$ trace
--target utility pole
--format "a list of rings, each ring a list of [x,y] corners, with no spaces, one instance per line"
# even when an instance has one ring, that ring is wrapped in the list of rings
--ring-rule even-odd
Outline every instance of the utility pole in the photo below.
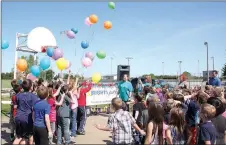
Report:
[[[112,74],[112,62],[114,58],[113,57],[109,58],[111,59],[111,76]]]
[[[213,71],[214,69],[214,57],[211,57],[212,61],[213,65],[212,63],[213,67]]]
[[[199,60],[198,61],[198,72],[197,76],[200,77],[200,71]]]
[[[164,78],[164,62],[162,62],[162,72]]]
[[[209,84],[209,57],[208,46],[208,42],[204,42],[205,47],[206,45],[207,51],[207,57],[206,55],[207,63],[207,81]]]
[[[182,61],[178,61],[179,65],[179,80],[180,82],[181,70],[181,65]]]
[[[128,61],[128,65],[130,65],[130,60],[134,58],[130,57],[126,57],[126,58]]]

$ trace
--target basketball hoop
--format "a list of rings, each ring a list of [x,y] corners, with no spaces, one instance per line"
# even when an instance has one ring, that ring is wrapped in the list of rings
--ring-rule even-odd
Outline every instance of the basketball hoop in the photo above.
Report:
[[[41,52],[44,53],[46,52],[47,48],[52,48],[56,49],[58,47],[56,46],[42,46],[41,48]]]

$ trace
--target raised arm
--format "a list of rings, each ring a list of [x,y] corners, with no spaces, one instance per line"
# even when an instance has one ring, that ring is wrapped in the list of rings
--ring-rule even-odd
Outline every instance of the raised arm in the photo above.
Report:
[[[70,79],[71,71],[69,70],[67,82],[68,85],[70,81]]]
[[[53,96],[54,98],[60,94],[60,91],[63,85],[64,84],[61,84],[55,94],[53,94]]]
[[[59,102],[55,101],[55,105],[60,106],[62,105],[64,100],[65,94],[62,94],[61,98]]]

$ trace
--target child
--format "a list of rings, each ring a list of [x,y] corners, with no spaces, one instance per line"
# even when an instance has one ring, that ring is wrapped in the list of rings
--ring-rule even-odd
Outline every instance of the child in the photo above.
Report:
[[[212,118],[214,118],[216,111],[215,107],[211,105],[206,103],[201,106],[200,115],[201,125],[200,123],[199,139],[198,144],[204,145],[203,144],[210,145],[208,144],[214,145],[216,141],[216,133],[217,135],[216,129],[212,122],[211,121]]]
[[[26,140],[29,139],[29,144],[33,144],[33,136],[32,138],[33,132],[33,128],[32,111],[33,107],[38,98],[35,94],[31,93],[30,91],[32,87],[32,81],[27,79],[28,80],[23,81],[22,83],[22,87],[24,92],[22,92],[16,95],[16,99],[17,111],[15,119],[16,127],[16,136],[17,136],[13,143],[14,144],[26,144]]]
[[[71,112],[71,136],[74,137],[76,136],[77,124],[77,115],[78,103],[77,99],[79,99],[80,89],[80,87],[79,89],[77,85],[78,81],[78,79],[77,77],[75,83],[71,82],[70,84],[69,82],[69,93],[74,103],[72,103],[70,104]]]
[[[164,110],[161,103],[159,102],[157,103],[151,102],[149,105],[148,113],[149,117],[147,129],[147,133],[145,141],[144,145],[145,144],[163,144],[163,132]]]
[[[188,139],[187,143],[192,145],[196,144],[197,140],[197,126],[199,122],[199,115],[200,105],[206,103],[207,101],[208,95],[201,91],[197,93],[192,95],[190,100],[189,98],[186,102],[188,106],[188,109],[186,114],[186,118],[188,129]]]
[[[133,106],[133,117],[135,118],[137,126],[138,125],[141,129],[141,120],[142,112],[145,108],[144,104],[142,103],[143,97],[141,95],[137,94],[135,97],[135,104]],[[142,137],[139,133],[135,131],[134,134],[134,136],[136,144],[141,144]]]
[[[10,118],[10,122],[9,122],[11,127],[10,132],[11,130],[10,139],[12,141],[13,141],[15,137],[15,133],[16,129],[15,124],[15,119],[14,121],[16,114],[16,96],[20,91],[20,87],[17,83],[16,80],[13,80],[11,83],[12,88],[13,88],[10,92],[11,103]]]
[[[168,144],[184,144],[185,142],[184,134],[185,120],[185,116],[183,110],[180,108],[175,108],[171,109],[170,113],[170,117],[169,126],[167,130],[166,131],[166,139]]]
[[[70,104],[73,103],[74,103],[68,95],[68,89],[69,89],[68,85],[64,85],[61,90],[61,94],[58,98],[57,100],[60,101],[63,96],[65,95],[63,102],[63,103],[57,110],[57,144],[62,144],[62,137],[64,134],[65,143],[66,145],[70,144],[70,136],[69,132],[70,126]]]
[[[38,90],[37,91],[37,95],[39,96],[40,100],[35,103],[33,111],[34,127],[34,136],[35,144],[38,145],[49,145],[49,141],[48,137],[50,138],[52,137],[52,133],[50,125],[50,121],[49,117],[50,111],[50,106],[46,100],[46,99],[48,96],[48,88],[44,86],[39,86]]]
[[[112,105],[115,111],[115,113],[110,116],[109,119],[108,123],[106,127],[101,127],[101,126],[96,124],[95,127],[100,130],[107,131],[112,131],[112,134],[113,144],[132,144],[133,142],[132,131],[132,127],[133,127],[143,135],[145,135],[145,132],[138,127],[135,120],[132,116],[128,111],[123,111],[122,108],[122,100],[119,98],[117,97],[112,99]]]
[[[59,93],[61,89],[62,85],[58,88],[58,89],[56,93],[54,94],[53,95],[53,90],[52,88],[48,88],[49,93],[48,100],[47,99],[49,106],[50,104],[50,112],[49,116],[50,120],[50,124],[52,133],[54,134],[55,130],[56,122],[56,106],[58,106],[62,105],[64,98],[64,97],[63,95],[60,101],[61,102],[57,102],[56,100],[56,97]],[[48,139],[50,140],[50,144],[53,144],[53,138]]]

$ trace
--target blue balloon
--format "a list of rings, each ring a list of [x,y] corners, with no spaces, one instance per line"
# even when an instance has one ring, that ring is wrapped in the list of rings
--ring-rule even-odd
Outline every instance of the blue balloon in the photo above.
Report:
[[[48,57],[45,57],[41,59],[40,63],[39,67],[40,66],[42,70],[45,70],[49,68],[50,66],[51,61],[50,60]]]
[[[32,75],[38,77],[40,75],[41,71],[39,66],[35,65],[34,65],[30,68],[30,73],[31,71]]]
[[[81,43],[81,47],[84,49],[88,48],[89,47],[89,43],[86,41],[82,41]]]
[[[54,48],[47,48],[47,54],[50,58],[51,57],[53,56]]]
[[[9,42],[5,40],[2,40],[1,49],[7,49],[9,46]]]
[[[71,27],[71,31],[73,31],[76,35],[78,33],[78,29],[72,28]]]

